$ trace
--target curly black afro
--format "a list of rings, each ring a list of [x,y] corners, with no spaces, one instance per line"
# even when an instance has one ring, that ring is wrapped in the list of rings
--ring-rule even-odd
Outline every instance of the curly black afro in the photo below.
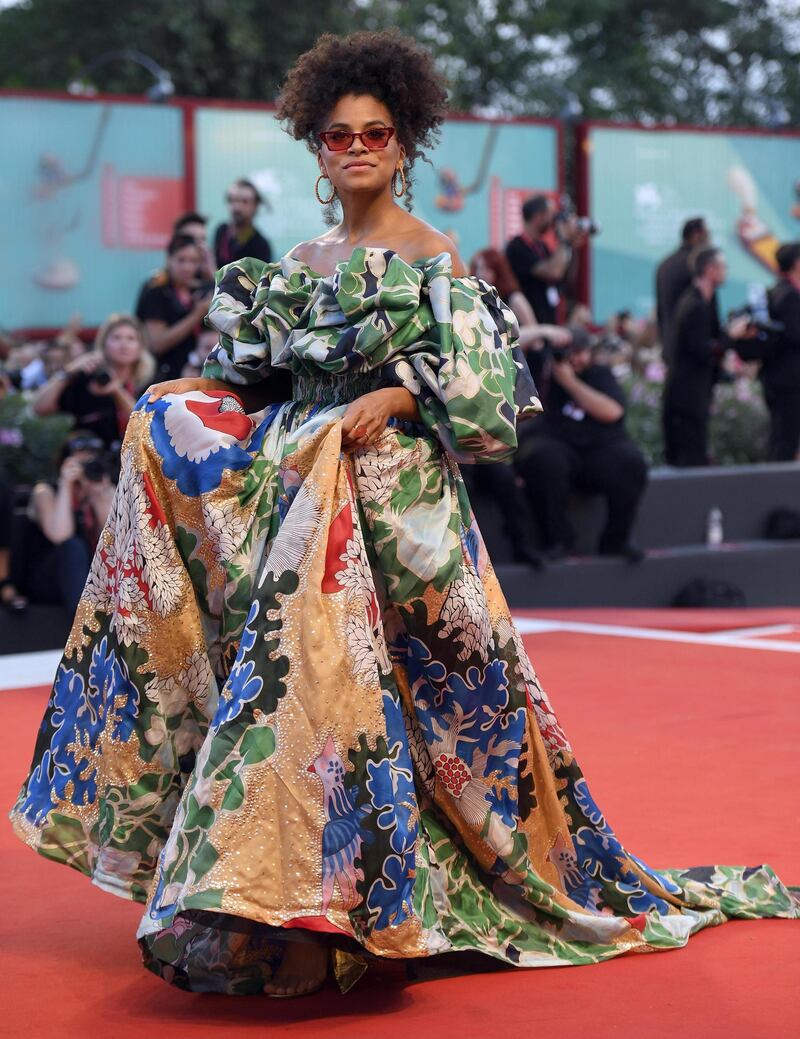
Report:
[[[443,77],[437,72],[430,52],[399,31],[394,29],[378,32],[362,31],[343,36],[323,34],[313,48],[301,55],[289,73],[278,102],[277,116],[295,139],[304,141],[313,152],[320,148],[317,135],[330,111],[341,97],[349,94],[373,96],[386,105],[392,115],[399,141],[406,149],[405,171],[410,187],[412,166],[418,157],[425,158],[424,149],[434,146],[447,109],[447,92]]]

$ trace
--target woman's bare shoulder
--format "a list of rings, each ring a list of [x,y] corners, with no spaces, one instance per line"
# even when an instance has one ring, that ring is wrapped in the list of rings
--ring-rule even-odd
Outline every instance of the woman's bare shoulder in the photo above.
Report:
[[[454,240],[419,218],[411,217],[412,222],[408,226],[405,252],[415,254],[409,258],[413,260],[427,259],[446,252],[451,256],[453,267],[453,275],[457,277],[463,277],[467,272]]]
[[[331,247],[332,243],[329,232],[314,238],[300,242],[287,251],[286,256],[297,260],[313,268]]]

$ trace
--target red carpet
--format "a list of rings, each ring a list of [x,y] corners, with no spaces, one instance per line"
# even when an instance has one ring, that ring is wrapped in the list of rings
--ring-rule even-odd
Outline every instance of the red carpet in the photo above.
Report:
[[[193,995],[171,989],[142,970],[133,935],[142,909],[96,890],[80,875],[45,861],[18,844],[6,822],[0,823],[0,854],[4,869],[0,964],[3,992],[0,1034],[7,1036],[124,1039],[157,1033],[221,1037],[259,1034],[390,1038],[441,1034],[456,1039],[485,1039],[498,1033],[558,1039],[562,1036],[712,1039],[752,1039],[797,1036],[800,1017],[800,921],[737,922],[696,935],[685,950],[619,959],[594,967],[478,973],[408,984],[395,964],[383,966],[346,998],[331,990],[309,1000],[290,1001]],[[800,884],[800,753],[800,661],[797,654],[548,632],[525,641],[600,805],[629,848],[655,867],[768,861],[785,880]],[[28,765],[47,690],[0,692],[0,804],[10,806]],[[570,619],[698,631],[798,621],[798,611],[724,611],[713,626],[674,611],[654,616],[641,611],[570,611]]]

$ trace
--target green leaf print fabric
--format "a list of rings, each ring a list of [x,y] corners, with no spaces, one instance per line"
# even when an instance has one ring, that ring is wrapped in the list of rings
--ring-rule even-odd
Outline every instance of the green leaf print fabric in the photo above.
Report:
[[[379,374],[383,385],[402,385],[416,396],[423,424],[460,460],[495,461],[510,457],[517,445],[516,423],[542,410],[536,390],[518,345],[516,319],[493,288],[475,278],[453,278],[450,254],[408,264],[392,251],[359,247],[331,278],[322,278],[292,257],[270,265],[250,258],[220,269],[208,320],[221,334],[220,343],[205,365],[204,374],[236,384],[254,383],[268,376],[272,367],[287,368],[296,376],[336,382],[336,377]]]

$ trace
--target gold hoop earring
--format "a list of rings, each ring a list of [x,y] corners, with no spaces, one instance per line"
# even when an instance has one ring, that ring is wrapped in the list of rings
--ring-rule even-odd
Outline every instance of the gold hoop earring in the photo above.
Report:
[[[397,198],[401,198],[405,195],[407,188],[405,173],[402,166],[399,166],[394,172],[391,183],[393,196]],[[398,192],[395,181],[398,174],[399,173],[401,180],[401,186]]]
[[[322,205],[327,205],[333,202],[336,196],[336,188],[331,183],[331,193],[328,199],[321,197],[319,188],[321,180],[329,180],[330,178],[325,174],[320,174],[315,184],[315,192],[318,202]]]

